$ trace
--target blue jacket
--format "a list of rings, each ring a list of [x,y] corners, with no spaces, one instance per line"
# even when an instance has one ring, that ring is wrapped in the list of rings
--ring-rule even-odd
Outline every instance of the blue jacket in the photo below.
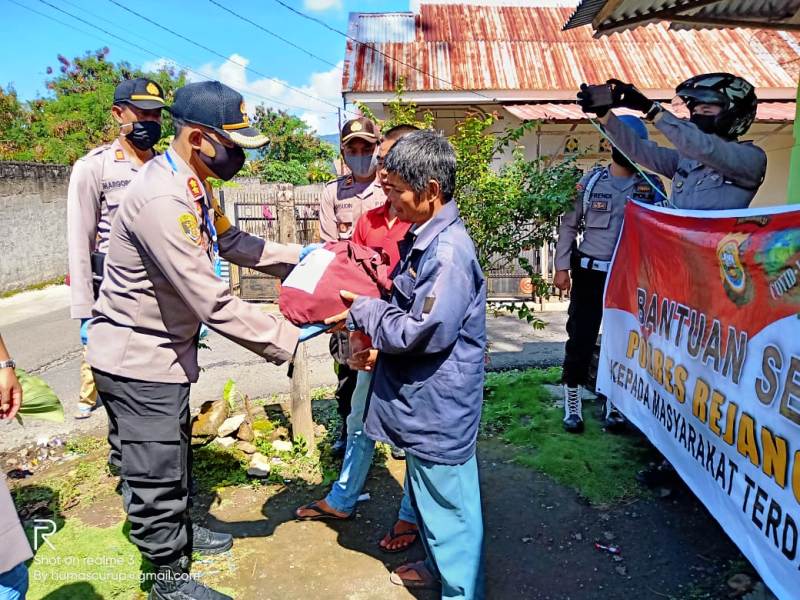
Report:
[[[474,455],[482,407],[486,337],[486,285],[472,242],[459,215],[455,201],[450,201],[427,223],[418,236],[412,228],[401,246],[401,261],[396,270],[390,302],[362,297],[353,302],[348,319],[348,328],[362,330],[371,337],[374,347],[380,350],[365,418],[365,431],[370,438],[393,444],[420,458],[442,464],[462,464]]]

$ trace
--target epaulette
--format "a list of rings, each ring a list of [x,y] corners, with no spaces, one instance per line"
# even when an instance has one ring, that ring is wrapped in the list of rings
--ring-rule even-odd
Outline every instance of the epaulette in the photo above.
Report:
[[[95,148],[91,150],[85,155],[81,158],[84,159],[98,155],[102,153],[111,147],[111,143],[107,143]]]

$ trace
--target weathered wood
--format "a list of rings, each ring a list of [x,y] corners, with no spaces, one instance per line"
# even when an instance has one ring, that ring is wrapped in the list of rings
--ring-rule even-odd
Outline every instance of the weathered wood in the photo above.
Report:
[[[306,441],[309,453],[314,451],[315,447],[314,425],[311,407],[311,397],[309,385],[307,354],[307,344],[300,344],[294,359],[294,370],[291,389],[291,415],[292,435],[295,442],[300,436]]]
[[[311,398],[309,386],[307,351],[305,344],[300,344],[294,359],[293,374],[291,388],[291,405],[290,412],[291,416],[292,436],[295,441],[301,436],[306,442],[310,453],[315,449],[314,426],[311,407]],[[278,184],[277,209],[278,233],[280,243],[297,243],[297,227],[295,215],[295,207],[294,186],[290,184]]]

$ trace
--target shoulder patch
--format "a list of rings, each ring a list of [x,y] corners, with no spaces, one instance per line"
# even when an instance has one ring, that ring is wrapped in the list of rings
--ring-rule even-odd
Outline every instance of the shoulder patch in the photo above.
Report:
[[[182,232],[186,238],[190,240],[193,244],[198,244],[201,238],[198,224],[195,215],[188,213],[182,213],[178,218],[178,222]]]
[[[120,149],[115,150],[115,161],[120,162],[120,161],[124,161],[126,160],[124,152]]]
[[[194,176],[188,178],[187,183],[188,188],[190,193],[194,199],[198,199],[202,198],[204,194],[201,186],[199,182]]]

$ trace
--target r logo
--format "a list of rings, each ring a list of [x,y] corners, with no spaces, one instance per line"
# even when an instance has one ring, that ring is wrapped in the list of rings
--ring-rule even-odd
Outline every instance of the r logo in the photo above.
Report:
[[[48,519],[35,519],[33,529],[33,541],[34,551],[38,550],[42,543],[47,544],[51,549],[55,550],[55,546],[47,539],[57,531],[57,525],[55,521]]]

